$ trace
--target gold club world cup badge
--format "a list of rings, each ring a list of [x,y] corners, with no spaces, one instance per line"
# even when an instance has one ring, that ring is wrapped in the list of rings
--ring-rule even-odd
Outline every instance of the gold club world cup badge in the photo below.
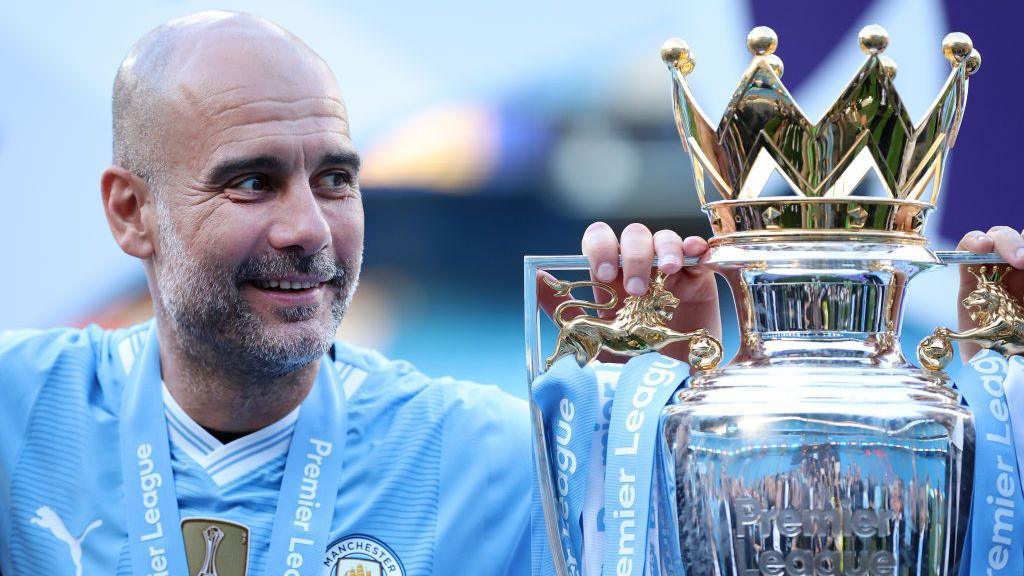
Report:
[[[336,541],[329,546],[324,559],[325,576],[405,576],[405,571],[401,561],[392,549],[378,540],[370,536],[357,534],[344,537]]]
[[[249,529],[243,525],[218,519],[190,518],[182,521],[182,530],[188,567],[188,575],[193,576],[245,576],[247,572],[249,541]]]

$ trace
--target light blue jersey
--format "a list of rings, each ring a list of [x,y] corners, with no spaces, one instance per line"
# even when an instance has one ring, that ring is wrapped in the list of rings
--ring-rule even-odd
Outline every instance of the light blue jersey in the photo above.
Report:
[[[426,377],[406,363],[387,360],[375,353],[337,342],[330,358],[346,398],[348,418],[343,464],[328,546],[322,555],[323,574],[333,576],[355,574],[390,576],[439,574],[520,575],[529,574],[530,472],[532,463],[527,405],[490,386]],[[0,336],[0,568],[5,576],[48,574],[73,576],[147,574],[150,567],[132,570],[118,429],[126,373],[139,355],[149,325],[126,330],[106,331],[96,328],[8,333]],[[203,518],[244,525],[248,530],[248,574],[263,574],[289,445],[299,410],[264,429],[224,445],[191,420],[164,390],[164,403],[176,493],[181,519]]]

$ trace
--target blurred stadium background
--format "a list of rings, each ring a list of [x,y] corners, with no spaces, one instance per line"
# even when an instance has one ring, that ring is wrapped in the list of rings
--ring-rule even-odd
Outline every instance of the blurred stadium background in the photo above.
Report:
[[[820,116],[862,62],[855,35],[865,23],[882,23],[893,38],[887,53],[899,63],[898,87],[915,120],[928,108],[949,70],[938,45],[948,30],[970,33],[983,56],[982,69],[972,82],[968,109],[930,234],[936,248],[951,248],[965,231],[997,224],[1021,227],[1020,142],[1023,131],[1019,58],[1022,9],[1012,2],[984,4],[946,0],[805,1],[545,2],[535,0],[495,3],[444,0],[422,3],[297,1],[201,2],[186,0],[142,0],[130,3],[18,2],[0,7],[0,242],[7,281],[0,283],[0,329],[90,323],[115,326],[137,322],[151,315],[141,264],[122,254],[110,237],[99,201],[98,175],[110,160],[110,87],[117,65],[138,36],[167,19],[213,7],[247,11],[273,19],[304,39],[333,66],[347,99],[356,141],[365,158],[366,264],[357,298],[341,329],[344,338],[411,361],[427,373],[494,383],[523,396],[522,255],[578,253],[580,235],[589,222],[603,218],[618,229],[633,219],[693,235],[709,231],[693,194],[688,163],[675,132],[669,99],[669,80],[657,52],[663,40],[674,35],[687,39],[698,57],[692,84],[708,115],[718,118],[749,59],[743,39],[753,25],[771,25],[779,34],[785,82],[811,117]],[[955,271],[945,270],[918,278],[910,296],[905,331],[908,343],[939,324],[954,324]],[[726,317],[727,340],[735,330],[731,310]]]

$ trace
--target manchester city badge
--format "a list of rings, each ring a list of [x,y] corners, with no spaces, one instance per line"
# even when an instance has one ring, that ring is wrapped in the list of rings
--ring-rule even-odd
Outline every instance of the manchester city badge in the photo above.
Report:
[[[336,541],[329,546],[324,561],[324,576],[405,576],[405,570],[400,560],[391,548],[371,536],[358,534],[347,536]]]
[[[249,529],[243,525],[222,520],[202,518],[189,518],[182,521],[182,530],[188,566],[188,576],[246,576],[249,544]]]

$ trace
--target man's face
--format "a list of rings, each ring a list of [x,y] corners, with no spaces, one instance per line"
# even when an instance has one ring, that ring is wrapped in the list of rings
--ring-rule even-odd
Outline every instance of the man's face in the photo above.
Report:
[[[167,173],[155,186],[157,227],[160,233],[153,265],[162,313],[175,324],[183,344],[199,347],[195,352],[261,375],[273,376],[285,374],[319,357],[328,348],[357,283],[363,242],[363,212],[357,181],[358,160],[349,135],[346,111],[328,70],[318,62],[288,61],[296,56],[253,49],[248,58],[227,58],[217,66],[200,61],[185,61],[183,70],[195,69],[174,95],[173,125],[168,126],[163,143]]]

